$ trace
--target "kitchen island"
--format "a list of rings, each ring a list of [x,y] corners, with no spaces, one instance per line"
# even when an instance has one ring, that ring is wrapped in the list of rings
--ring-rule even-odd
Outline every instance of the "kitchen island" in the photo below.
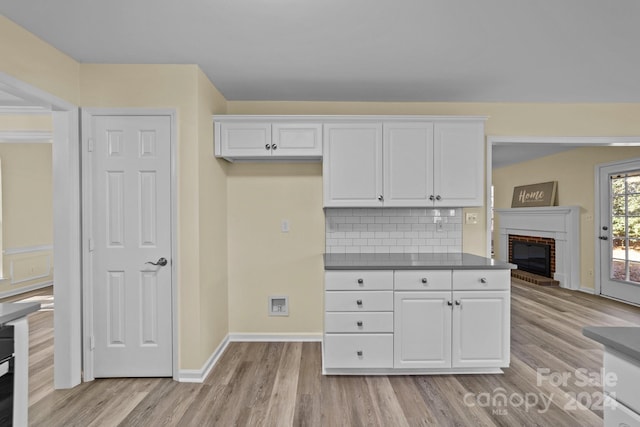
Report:
[[[606,397],[604,404],[604,426],[635,426],[640,425],[640,396],[638,392],[638,383],[640,383],[640,327],[608,327],[588,326],[583,329],[583,335],[604,345],[604,366],[603,391]]]
[[[515,268],[512,264],[464,253],[437,253],[431,254],[325,254],[325,316],[323,346],[323,374],[430,374],[501,373],[503,367],[508,367],[510,356],[510,269]]]
[[[3,410],[0,416],[0,425],[24,426],[28,425],[28,400],[29,396],[28,385],[28,365],[29,339],[27,315],[40,309],[40,303],[0,303],[0,330],[3,360],[0,366],[3,370],[2,381],[2,402]]]

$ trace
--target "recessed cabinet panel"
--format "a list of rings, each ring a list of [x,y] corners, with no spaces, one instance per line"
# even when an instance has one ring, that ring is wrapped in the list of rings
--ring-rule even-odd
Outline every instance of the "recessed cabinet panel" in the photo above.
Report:
[[[272,156],[289,157],[322,156],[322,124],[312,124],[294,123],[288,124],[274,123],[272,126],[272,142],[274,145],[272,148]]]
[[[436,197],[441,196],[435,206],[483,206],[484,162],[485,145],[484,140],[484,123],[464,123],[447,122],[434,124],[434,189]]]
[[[510,313],[509,291],[453,291],[453,298],[454,302],[453,319],[452,367],[482,367],[499,367],[508,366],[509,361]]]
[[[221,142],[223,155],[233,157],[263,157],[271,155],[271,123],[221,123]]]
[[[429,198],[433,193],[433,123],[384,123],[383,155],[384,163],[384,205],[388,207],[397,206],[409,207],[414,206],[425,206],[430,203]]]
[[[451,292],[395,292],[395,321],[394,368],[447,368],[451,366],[451,306],[447,305],[451,299]]]
[[[328,124],[324,126],[323,159],[324,205],[335,207],[347,206],[356,207],[382,207],[382,123],[363,123],[361,124]]]

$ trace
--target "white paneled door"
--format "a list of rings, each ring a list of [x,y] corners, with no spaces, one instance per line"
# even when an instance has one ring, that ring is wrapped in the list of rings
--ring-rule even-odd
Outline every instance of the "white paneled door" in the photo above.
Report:
[[[89,242],[93,307],[93,345],[94,377],[127,377],[172,376],[171,205],[171,120],[169,116],[92,116],[90,144],[91,190],[91,238]]]

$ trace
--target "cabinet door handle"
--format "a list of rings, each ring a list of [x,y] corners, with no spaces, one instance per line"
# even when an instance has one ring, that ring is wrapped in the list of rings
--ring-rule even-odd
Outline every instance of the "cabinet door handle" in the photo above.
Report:
[[[428,282],[427,278],[422,278],[421,281],[423,284],[427,284]]]
[[[362,278],[358,278],[360,279],[357,279],[357,283],[361,285],[365,282],[364,281]]]
[[[433,195],[430,195],[429,198],[430,201],[434,201],[434,199],[435,199]]]
[[[274,149],[274,151],[278,148],[276,144],[272,144],[271,147],[273,151]]]
[[[357,325],[358,327],[362,327],[363,325],[363,321],[357,321]]]
[[[358,306],[362,306],[363,303],[362,300],[361,301],[360,299],[356,301],[356,303]]]
[[[363,351],[359,350],[356,352],[358,357],[362,357],[363,355]]]
[[[480,278],[480,282],[484,284],[487,283],[487,279],[483,277],[484,278]]]
[[[442,200],[441,199],[441,196],[439,195],[437,195],[435,199],[438,201]]]
[[[270,150],[271,149],[271,145],[270,144],[266,144],[265,147],[266,150]]]
[[[447,301],[447,305],[449,306],[453,306],[453,302],[451,301]]]
[[[460,300],[456,300],[455,303],[455,305],[460,306],[461,306],[461,302]]]
[[[384,199],[385,198],[381,195],[379,195],[378,198],[378,200],[382,202]]]

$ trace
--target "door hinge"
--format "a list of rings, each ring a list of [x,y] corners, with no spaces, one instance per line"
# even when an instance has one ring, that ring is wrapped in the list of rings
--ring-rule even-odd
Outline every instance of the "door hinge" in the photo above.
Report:
[[[87,143],[88,141],[88,150],[89,152],[93,152],[94,148],[94,139],[92,138],[88,138]]]
[[[92,252],[94,250],[94,246],[93,239],[89,238],[88,241],[88,248],[89,252]]]
[[[90,350],[94,350],[95,348],[95,340],[93,335],[92,334],[89,338],[89,348]]]

